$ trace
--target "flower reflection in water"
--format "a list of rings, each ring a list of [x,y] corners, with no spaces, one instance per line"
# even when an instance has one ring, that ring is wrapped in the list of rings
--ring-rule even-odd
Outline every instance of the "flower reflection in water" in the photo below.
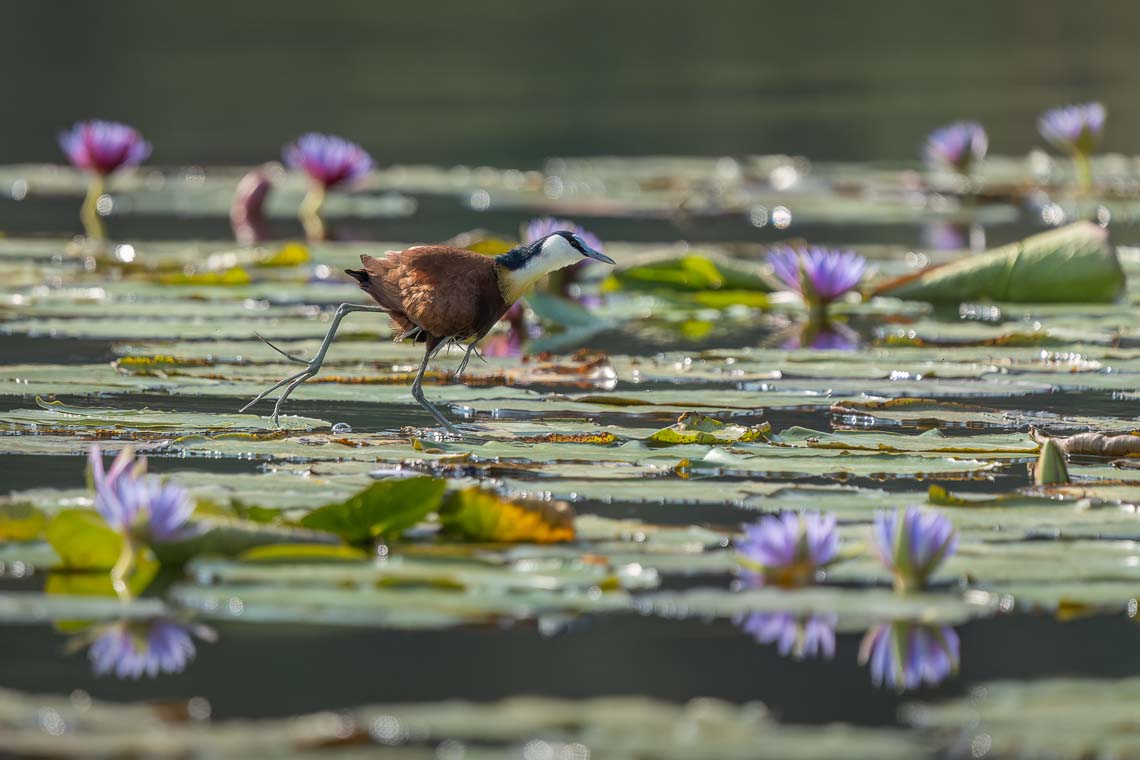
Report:
[[[867,632],[860,646],[859,660],[861,664],[869,664],[873,685],[893,688],[899,691],[916,689],[923,685],[936,686],[957,672],[960,660],[959,639],[953,627],[921,624],[909,621],[895,621],[878,625]]]
[[[185,624],[168,618],[156,618],[148,620],[124,620],[92,626],[75,639],[76,648],[88,647],[88,655],[95,675],[111,675],[120,679],[139,679],[144,675],[154,679],[159,673],[171,674],[183,672],[196,653],[195,638],[209,642],[217,640],[214,631],[206,626]]]
[[[798,660],[822,658],[828,660],[833,659],[835,654],[835,629],[838,619],[834,614],[813,615],[798,617],[788,613],[767,613],[755,612],[737,619],[737,625],[761,644],[775,643],[780,655]]]
[[[794,325],[781,335],[780,347],[786,350],[808,349],[815,350],[854,351],[859,349],[861,344],[859,336],[855,331],[842,324],[831,321],[820,323],[809,321],[799,325]]]
[[[936,251],[958,251],[967,250],[980,251],[985,249],[986,243],[986,237],[984,227],[976,224],[966,224],[944,221],[934,221],[923,224],[922,233],[922,241],[925,248]]]

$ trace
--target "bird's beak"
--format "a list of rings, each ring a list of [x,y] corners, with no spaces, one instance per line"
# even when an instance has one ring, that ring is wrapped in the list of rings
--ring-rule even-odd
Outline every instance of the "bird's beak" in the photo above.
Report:
[[[583,254],[588,257],[607,264],[616,265],[615,261],[601,252],[587,246]]]

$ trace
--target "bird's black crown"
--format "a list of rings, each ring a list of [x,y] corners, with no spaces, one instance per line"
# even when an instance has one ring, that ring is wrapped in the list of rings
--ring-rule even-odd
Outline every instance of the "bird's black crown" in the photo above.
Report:
[[[554,235],[560,236],[567,240],[574,249],[585,255],[582,245],[573,233],[566,231],[558,231],[528,244],[523,244],[514,248],[506,253],[496,257],[496,261],[505,268],[512,271],[522,268],[541,251],[542,245],[548,238]]]

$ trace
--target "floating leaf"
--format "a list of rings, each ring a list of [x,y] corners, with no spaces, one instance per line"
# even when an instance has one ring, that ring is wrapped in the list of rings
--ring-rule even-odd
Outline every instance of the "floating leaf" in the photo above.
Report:
[[[65,509],[56,514],[46,529],[45,535],[64,567],[85,570],[110,570],[119,559],[123,548],[123,536],[108,525],[99,514],[91,510],[75,509]]]
[[[47,517],[32,504],[21,502],[0,502],[0,542],[9,541],[30,541],[40,537],[43,533],[48,523]]]
[[[368,559],[369,555],[359,549],[348,546],[317,544],[275,544],[254,547],[239,555],[238,559],[243,562],[266,564],[323,563],[357,562]]]
[[[153,544],[152,550],[164,566],[179,566],[197,556],[237,556],[257,547],[282,544],[291,545],[302,543],[334,545],[338,540],[330,534],[316,530],[305,530],[292,527],[221,517],[206,517],[193,520],[185,536],[176,540]]]
[[[1125,287],[1125,275],[1105,230],[1089,222],[1079,222],[1059,229],[1032,236],[1022,241],[975,256],[927,269],[880,286],[874,294],[939,303],[957,303],[982,299],[1015,302],[1111,302],[1119,297]]]
[[[504,498],[491,491],[474,487],[451,492],[440,511],[440,518],[444,531],[450,535],[474,541],[502,543],[524,542],[553,543],[573,541],[575,537],[574,511],[564,502],[514,500]]]
[[[278,249],[258,259],[256,265],[260,267],[292,267],[308,263],[311,258],[308,247],[300,243],[293,242],[285,244]]]
[[[377,481],[359,493],[344,501],[316,508],[299,522],[304,527],[336,534],[350,544],[364,544],[378,538],[398,538],[401,533],[423,519],[438,508],[446,486],[445,481],[429,477],[412,478]]]
[[[223,271],[213,271],[167,274],[159,277],[160,282],[167,285],[197,285],[220,286],[240,286],[248,284],[253,280],[247,270],[241,267],[232,267]]]
[[[683,444],[700,444],[711,445],[735,442],[763,441],[772,427],[767,424],[748,427],[735,424],[727,424],[707,416],[694,412],[686,412],[679,417],[676,423],[652,434],[647,440],[666,445]]]

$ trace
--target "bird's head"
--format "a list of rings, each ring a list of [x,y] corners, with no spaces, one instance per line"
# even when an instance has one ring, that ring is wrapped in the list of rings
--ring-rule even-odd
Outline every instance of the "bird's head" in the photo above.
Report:
[[[585,259],[591,259],[612,265],[617,264],[614,260],[587,244],[579,234],[568,231],[557,231],[528,244],[524,244],[497,258],[497,262],[503,267],[509,300],[516,298],[528,287],[541,277],[551,272],[569,266]]]

